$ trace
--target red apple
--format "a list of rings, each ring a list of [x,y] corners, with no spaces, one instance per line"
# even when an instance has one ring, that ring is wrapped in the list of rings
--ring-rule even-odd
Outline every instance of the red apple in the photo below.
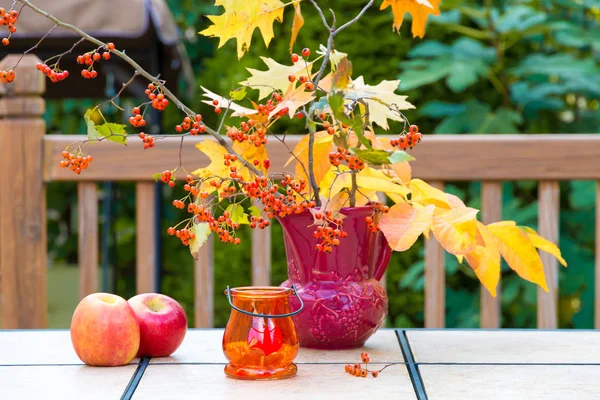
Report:
[[[79,358],[87,365],[100,366],[116,366],[125,365],[132,361],[138,351],[140,342],[140,332],[134,311],[125,299],[117,295],[105,293],[95,293],[83,298],[73,313],[70,329],[72,344]]]
[[[137,357],[163,357],[168,356],[174,352],[181,344],[185,336],[187,328],[187,317],[184,310],[177,301],[165,295],[156,293],[145,293],[134,296],[128,301],[134,311],[138,321],[140,329],[140,345]]]

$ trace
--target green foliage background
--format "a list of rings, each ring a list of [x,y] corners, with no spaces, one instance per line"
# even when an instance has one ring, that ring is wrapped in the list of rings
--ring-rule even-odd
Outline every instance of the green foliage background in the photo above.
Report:
[[[501,134],[506,133],[598,133],[600,125],[600,3],[596,0],[511,0],[505,1],[443,0],[441,16],[430,19],[425,40],[410,38],[410,18],[406,20],[400,36],[391,32],[392,18],[390,10],[381,12],[374,6],[359,23],[352,26],[336,39],[336,48],[348,54],[353,63],[354,76],[364,75],[366,83],[375,84],[384,79],[402,79],[400,89],[418,109],[406,114],[425,133]],[[561,183],[560,247],[570,267],[560,271],[560,327],[589,328],[593,327],[594,213],[595,191],[593,182],[571,181]],[[167,0],[179,25],[196,74],[196,86],[202,85],[217,93],[226,93],[238,82],[246,78],[245,67],[262,68],[261,56],[269,56],[283,63],[289,58],[289,33],[292,17],[290,10],[285,15],[284,23],[275,27],[276,36],[268,50],[257,33],[249,52],[238,61],[233,40],[216,52],[217,41],[196,34],[208,25],[207,15],[221,12],[207,1]],[[387,286],[390,299],[388,325],[399,327],[423,326],[423,242],[406,252],[394,255],[389,267]],[[133,185],[120,184],[115,187],[116,217],[111,228],[104,224],[101,229],[112,229],[115,248],[114,279],[108,288],[126,297],[134,294],[135,242]],[[51,183],[49,195],[49,251],[55,263],[74,263],[76,259],[75,209],[68,199],[75,195],[73,185]],[[447,303],[446,321],[447,327],[477,327],[479,323],[479,285],[470,269],[447,256]],[[250,241],[246,240],[238,248],[215,243],[215,325],[224,326],[230,312],[221,291],[226,285],[245,285],[250,283]],[[183,303],[193,324],[193,263],[186,249],[164,235],[162,291]],[[503,327],[535,327],[536,287],[521,280],[505,266],[502,284]],[[537,227],[537,184],[533,182],[506,182],[503,187],[503,218]],[[51,129],[64,133],[83,132],[81,115],[92,102],[63,101],[49,104],[47,118]],[[303,7],[306,23],[300,34],[295,51],[307,46],[313,50],[326,41],[326,34],[316,14],[307,2]],[[276,223],[273,230],[273,283],[285,280],[285,259],[280,228]],[[330,0],[322,5],[336,10],[338,22],[352,18],[366,2],[358,0]],[[460,196],[472,207],[480,207],[480,182],[450,185],[447,190]],[[163,232],[182,215],[168,205],[173,196],[172,189],[164,188],[165,205],[162,221]],[[163,128],[168,131],[182,118],[172,110],[165,115]],[[198,108],[200,97],[198,91],[188,99],[188,104]],[[292,123],[283,128],[294,134],[299,126]],[[241,235],[249,240],[250,232]]]

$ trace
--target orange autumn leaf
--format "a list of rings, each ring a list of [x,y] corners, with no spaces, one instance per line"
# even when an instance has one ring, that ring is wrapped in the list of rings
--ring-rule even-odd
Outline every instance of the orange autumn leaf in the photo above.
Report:
[[[296,41],[299,31],[303,27],[304,23],[304,19],[301,12],[300,0],[293,2],[295,11],[292,27],[292,30],[290,44],[290,52],[292,52],[293,46]]]
[[[543,265],[538,253],[534,245],[526,233],[518,227],[511,221],[505,221],[488,225],[487,228],[496,238],[496,243],[499,250],[511,269],[513,269],[521,278],[537,284],[546,291],[549,292],[547,284]]]
[[[268,117],[271,118],[281,110],[287,108],[288,114],[291,119],[294,115],[296,113],[297,109],[308,103],[314,99],[314,95],[312,91],[306,91],[306,83],[300,85],[294,88],[294,83],[290,83],[280,102],[278,102],[276,107],[271,112]]]
[[[406,11],[412,15],[412,31],[413,37],[418,37],[423,38],[425,34],[425,28],[429,15],[439,15],[440,13],[439,6],[442,0],[383,0],[380,9],[382,10],[391,7],[394,18],[393,27],[398,33],[401,27]]]
[[[488,290],[493,297],[496,297],[496,290],[500,279],[501,273],[500,254],[496,246],[495,238],[487,229],[483,224],[478,221],[476,223],[478,234],[478,243],[472,251],[464,256],[467,261],[484,287]]]
[[[449,210],[445,210],[437,215],[434,215],[431,226],[432,232],[440,244],[445,250],[454,255],[463,255],[471,252],[475,247],[477,243],[476,238],[477,232],[477,228],[475,224],[478,210],[468,207]]]
[[[416,208],[407,203],[398,203],[391,207],[388,213],[383,215],[379,223],[380,228],[393,250],[398,251],[403,251],[409,249],[417,240],[420,235],[430,226],[433,216],[434,206],[430,205],[422,208]]]

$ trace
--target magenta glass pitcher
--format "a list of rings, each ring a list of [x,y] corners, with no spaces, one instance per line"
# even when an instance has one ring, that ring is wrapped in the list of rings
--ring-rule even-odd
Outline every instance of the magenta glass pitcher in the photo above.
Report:
[[[340,210],[346,217],[343,222],[343,228],[348,234],[330,254],[318,251],[314,248],[318,241],[313,235],[315,228],[312,215],[307,211],[300,214],[293,214],[279,219],[283,228],[288,267],[288,280],[281,285],[287,287],[296,286],[297,292],[305,304],[304,312],[294,317],[301,347],[324,349],[341,349],[361,347],[365,342],[383,323],[387,313],[388,303],[385,289],[379,282],[388,264],[392,250],[381,232],[372,233],[368,229],[364,218],[373,214],[373,206],[363,207],[347,208]],[[291,298],[292,308],[298,308],[299,304],[297,298]]]

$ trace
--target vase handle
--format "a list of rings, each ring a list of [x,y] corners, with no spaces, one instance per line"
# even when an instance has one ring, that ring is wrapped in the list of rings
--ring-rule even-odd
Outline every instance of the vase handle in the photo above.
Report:
[[[378,255],[378,259],[376,261],[374,278],[378,281],[380,281],[384,274],[386,270],[392,253],[392,249],[388,243],[386,239],[382,233],[380,233],[381,237],[381,248]]]

